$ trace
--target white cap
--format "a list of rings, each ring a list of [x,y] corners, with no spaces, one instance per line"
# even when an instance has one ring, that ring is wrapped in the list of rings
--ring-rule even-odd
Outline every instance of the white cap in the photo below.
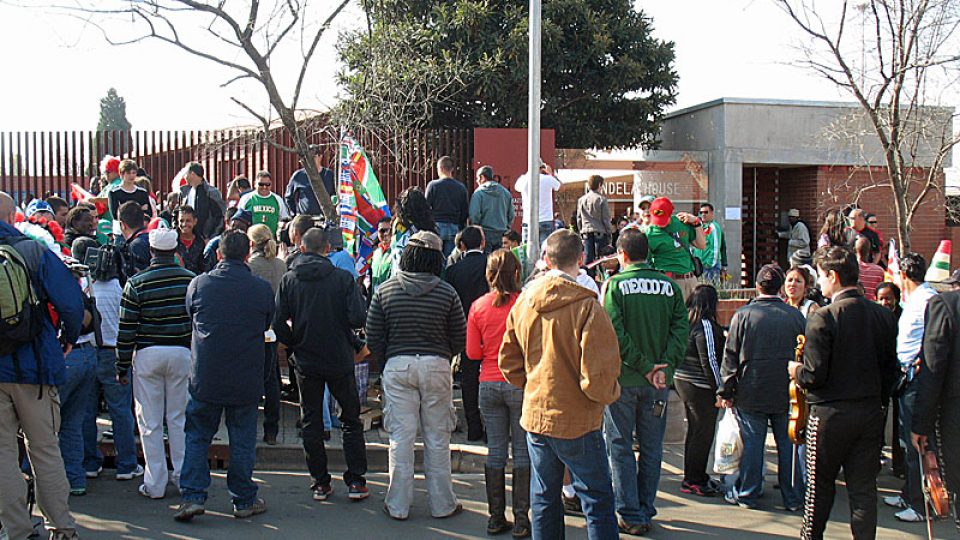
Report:
[[[800,217],[800,213],[798,209],[793,208],[788,210],[788,217]]]
[[[159,228],[149,232],[149,243],[151,248],[163,251],[170,251],[176,249],[178,245],[178,235],[177,230],[165,228]]]

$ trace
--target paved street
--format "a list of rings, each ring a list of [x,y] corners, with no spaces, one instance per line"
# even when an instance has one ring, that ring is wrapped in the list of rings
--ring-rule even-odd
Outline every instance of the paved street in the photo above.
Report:
[[[258,539],[279,534],[286,538],[358,538],[362,539],[423,538],[485,539],[485,503],[482,474],[455,475],[455,488],[467,511],[446,521],[429,518],[422,477],[418,477],[418,492],[409,522],[396,522],[381,514],[386,475],[379,473],[370,476],[371,498],[361,503],[348,503],[342,483],[335,485],[335,494],[328,502],[313,502],[308,491],[308,477],[303,473],[261,471],[255,475],[268,506],[268,513],[246,520],[236,520],[232,516],[223,473],[217,472],[205,515],[188,524],[176,523],[171,516],[178,501],[171,487],[165,500],[147,500],[136,493],[137,482],[115,482],[111,471],[89,484],[89,495],[71,500],[72,508],[79,519],[83,538],[151,539],[220,538],[234,540]],[[798,538],[800,517],[773,510],[779,498],[772,488],[772,478],[768,477],[764,506],[770,510],[752,511],[729,506],[720,499],[693,498],[679,493],[679,476],[666,462],[659,500],[658,528],[649,537],[668,539],[734,538],[741,540],[768,538]],[[894,520],[890,509],[881,508],[879,539],[926,538],[924,524],[900,524]],[[841,489],[827,538],[849,538],[845,493]],[[583,518],[566,517],[568,539],[586,538]],[[955,538],[952,525],[943,522],[936,525],[935,538]],[[893,478],[883,475],[884,484],[893,485]]]

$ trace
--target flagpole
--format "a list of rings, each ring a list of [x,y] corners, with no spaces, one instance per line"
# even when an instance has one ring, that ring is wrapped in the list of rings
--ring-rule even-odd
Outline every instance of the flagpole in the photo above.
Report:
[[[540,256],[539,220],[540,148],[541,72],[541,0],[529,0],[529,59],[528,120],[528,175],[529,175],[527,200],[530,207],[527,219],[527,262],[531,267],[527,270],[532,272],[532,266]]]

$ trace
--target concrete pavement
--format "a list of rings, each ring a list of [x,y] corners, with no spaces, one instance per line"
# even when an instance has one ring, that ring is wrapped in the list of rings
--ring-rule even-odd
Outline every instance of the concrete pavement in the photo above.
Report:
[[[384,516],[381,511],[387,477],[382,472],[368,477],[372,496],[364,502],[352,503],[347,500],[342,482],[334,483],[335,494],[326,502],[315,502],[310,497],[308,475],[299,472],[257,471],[256,478],[268,506],[268,513],[245,520],[233,519],[223,471],[216,471],[206,514],[187,524],[176,523],[171,517],[178,502],[175,489],[169,487],[167,500],[149,500],[137,494],[138,481],[116,482],[110,473],[89,482],[88,496],[71,498],[71,507],[81,525],[81,538],[126,539],[185,539],[190,538],[239,540],[283,537],[295,539],[340,538],[385,540],[397,538],[436,539],[485,539],[486,507],[482,474],[459,474],[454,476],[455,489],[467,511],[446,521],[429,518],[423,479],[418,475],[417,492],[409,521],[399,523]],[[734,538],[741,540],[798,538],[801,516],[773,510],[779,499],[768,476],[766,496],[761,500],[764,510],[748,510],[728,505],[718,498],[702,499],[678,493],[680,477],[674,467],[665,463],[658,503],[657,527],[649,538],[675,539]],[[881,505],[879,539],[926,538],[925,525],[899,523],[892,517],[893,511]],[[827,538],[850,538],[845,490],[840,488]],[[584,519],[567,516],[567,538],[585,539]],[[935,538],[956,538],[952,523],[941,522],[935,525]],[[882,476],[883,484],[889,488],[896,482],[890,476]]]

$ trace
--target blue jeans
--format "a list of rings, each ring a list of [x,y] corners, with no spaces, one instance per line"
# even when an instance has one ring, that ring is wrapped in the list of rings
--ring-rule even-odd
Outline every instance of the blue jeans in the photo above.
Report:
[[[612,472],[617,512],[622,520],[629,525],[649,524],[656,514],[655,499],[659,484],[663,449],[663,441],[666,425],[666,406],[669,396],[669,389],[658,390],[648,385],[636,387],[624,387],[618,400],[607,407],[604,416],[604,434],[608,449],[609,466]],[[656,401],[663,401],[664,408],[661,416],[654,416],[654,409]],[[635,437],[639,444],[639,453],[635,459],[632,446]]]
[[[59,443],[67,478],[72,489],[86,488],[86,478],[83,465],[84,457],[83,423],[95,382],[95,370],[97,362],[96,348],[89,344],[76,345],[65,359],[66,373],[65,382],[59,389],[61,401]]]
[[[556,223],[552,220],[548,222],[539,222],[539,244],[541,248],[544,244],[548,236],[556,230]],[[522,241],[524,244],[528,243],[528,228],[526,223],[522,223]]]
[[[788,431],[789,413],[771,414],[745,411],[738,409],[738,416],[744,448],[741,459],[739,479],[735,494],[738,501],[749,506],[755,506],[762,492],[763,484],[765,444],[768,425],[772,428],[777,448],[778,460],[778,477],[783,505],[787,507],[797,507],[801,506],[804,489],[799,474],[794,475],[791,467],[798,465],[799,459],[794,458],[795,449],[789,438]]]
[[[456,234],[460,231],[460,227],[456,223],[436,222],[437,232],[443,243],[443,254],[446,259],[456,246]]]
[[[120,385],[116,378],[116,351],[112,348],[102,348],[97,351],[97,364],[83,426],[84,452],[83,466],[85,471],[94,472],[102,466],[103,458],[98,447],[98,432],[96,423],[98,408],[99,388],[103,388],[104,397],[111,418],[113,437],[116,453],[116,466],[118,475],[132,473],[137,467],[137,451],[133,426],[134,420],[132,409],[133,397],[132,384]]]
[[[904,460],[904,470],[905,478],[901,494],[902,499],[916,511],[925,516],[925,510],[921,479],[921,472],[918,451],[913,447],[910,437],[912,430],[912,419],[918,397],[919,386],[914,378],[907,386],[899,398],[900,413],[899,418],[899,433],[900,437],[899,444],[905,449]],[[935,444],[934,437],[930,437],[930,443]]]
[[[227,484],[235,509],[246,509],[256,501],[258,490],[252,478],[256,457],[258,409],[257,404],[234,406],[219,405],[200,401],[191,397],[187,405],[185,431],[186,438],[185,454],[180,479],[180,487],[183,501],[203,504],[207,498],[207,492],[211,483],[208,456],[209,447],[220,425],[221,417],[225,414],[228,433],[230,458],[227,476]]]
[[[603,540],[619,538],[610,473],[607,462],[596,458],[606,453],[603,435],[599,429],[575,439],[561,439],[527,432],[527,442],[532,466],[531,483],[532,535],[534,540],[557,540],[565,538],[564,515],[561,492],[565,467],[569,470],[574,488],[579,496],[587,523],[588,536],[589,540]]]
[[[519,422],[522,408],[523,390],[505,382],[481,382],[479,386],[479,407],[486,431],[488,451],[486,466],[495,469],[505,469],[508,459],[508,450],[512,443],[514,469],[530,467],[529,453],[527,449],[525,433]]]
[[[324,384],[324,395],[322,413],[322,418],[324,429],[324,431],[330,431],[334,428],[341,429],[341,424],[338,417],[335,415],[337,403],[329,389],[328,385]]]

